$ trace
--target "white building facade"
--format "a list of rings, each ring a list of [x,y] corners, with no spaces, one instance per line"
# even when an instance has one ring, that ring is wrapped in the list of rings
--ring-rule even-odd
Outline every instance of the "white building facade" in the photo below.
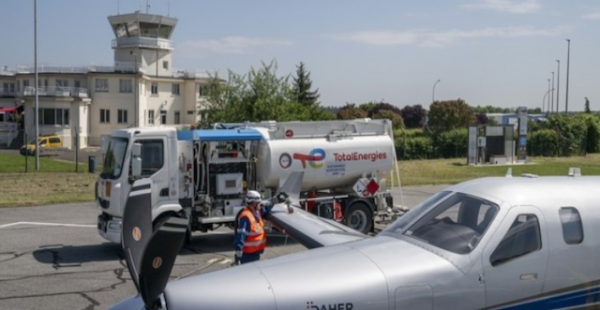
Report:
[[[100,137],[120,128],[168,125],[193,125],[199,120],[198,108],[205,103],[202,91],[209,81],[209,74],[205,72],[180,71],[172,69],[173,44],[170,38],[178,20],[170,17],[135,12],[135,13],[107,17],[116,37],[112,42],[114,53],[114,66],[58,67],[38,66],[38,84],[36,89],[34,68],[18,67],[14,69],[4,68],[0,69],[0,108],[23,106],[24,123],[23,128],[29,137],[35,136],[35,93],[37,89],[39,108],[39,135],[57,134],[62,137],[64,147],[72,148],[76,146],[75,137],[79,136],[79,147],[100,146]]]

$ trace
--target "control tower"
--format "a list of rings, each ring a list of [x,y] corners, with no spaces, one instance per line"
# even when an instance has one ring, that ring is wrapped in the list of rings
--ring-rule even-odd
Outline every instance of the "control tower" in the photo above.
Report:
[[[140,10],[133,13],[113,16],[109,16],[108,19],[116,38],[112,42],[112,46],[114,53],[115,71],[134,72],[140,71],[147,75],[162,76],[172,76],[172,59],[173,43],[170,39],[178,20],[174,18],[158,15],[140,13]]]

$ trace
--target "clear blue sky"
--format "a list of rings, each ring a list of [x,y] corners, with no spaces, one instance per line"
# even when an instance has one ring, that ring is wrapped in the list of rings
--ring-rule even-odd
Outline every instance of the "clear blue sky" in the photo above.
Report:
[[[596,0],[441,0],[435,1],[381,0],[359,1],[349,0],[309,1],[245,0],[149,0],[149,13],[169,15],[180,19],[172,38],[175,45],[173,67],[184,69],[214,69],[242,74],[264,62],[277,61],[280,75],[294,73],[297,64],[302,60],[310,71],[314,86],[320,90],[322,105],[341,106],[347,102],[354,103],[383,100],[398,106],[421,104],[427,108],[431,102],[434,82],[441,78],[435,89],[435,99],[440,100],[461,98],[471,105],[516,106],[540,107],[553,70],[557,81],[557,60],[560,60],[560,110],[564,111],[566,90],[567,38],[571,39],[569,110],[583,110],[584,97],[588,97],[593,110],[600,110],[600,2]],[[146,0],[38,0],[38,63],[43,64],[62,65],[113,64],[113,52],[110,44],[114,37],[106,16],[146,9]],[[33,65],[33,0],[3,0],[0,27],[3,31],[3,43],[0,52],[0,66]]]

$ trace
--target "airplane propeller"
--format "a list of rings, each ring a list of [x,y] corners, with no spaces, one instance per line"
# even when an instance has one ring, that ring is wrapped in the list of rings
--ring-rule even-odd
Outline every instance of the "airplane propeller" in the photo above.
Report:
[[[172,217],[166,220],[157,230],[153,232],[151,216],[151,179],[140,179],[134,183],[125,204],[122,233],[122,244],[128,268],[138,292],[141,296],[147,309],[156,309],[160,304],[160,297],[166,286],[178,253],[184,241],[187,230],[187,219]]]

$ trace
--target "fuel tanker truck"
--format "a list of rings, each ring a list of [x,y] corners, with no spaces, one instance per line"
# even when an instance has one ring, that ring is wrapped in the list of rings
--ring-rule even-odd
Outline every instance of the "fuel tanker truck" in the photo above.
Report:
[[[99,235],[112,242],[120,243],[122,218],[125,202],[135,179],[151,178],[151,189],[152,220],[155,225],[173,215],[189,218],[189,232],[212,230],[222,225],[234,227],[237,215],[244,206],[244,195],[247,190],[258,190],[265,200],[273,197],[292,171],[303,171],[301,203],[303,208],[318,215],[341,222],[356,230],[366,233],[373,229],[375,218],[390,211],[393,205],[392,196],[386,185],[386,179],[395,167],[397,185],[399,181],[391,122],[387,120],[357,119],[351,120],[293,122],[266,122],[231,124],[219,124],[210,129],[182,130],[172,127],[155,127],[133,128],[115,130],[101,147],[105,160],[95,188],[97,206],[100,212],[97,224]]]

